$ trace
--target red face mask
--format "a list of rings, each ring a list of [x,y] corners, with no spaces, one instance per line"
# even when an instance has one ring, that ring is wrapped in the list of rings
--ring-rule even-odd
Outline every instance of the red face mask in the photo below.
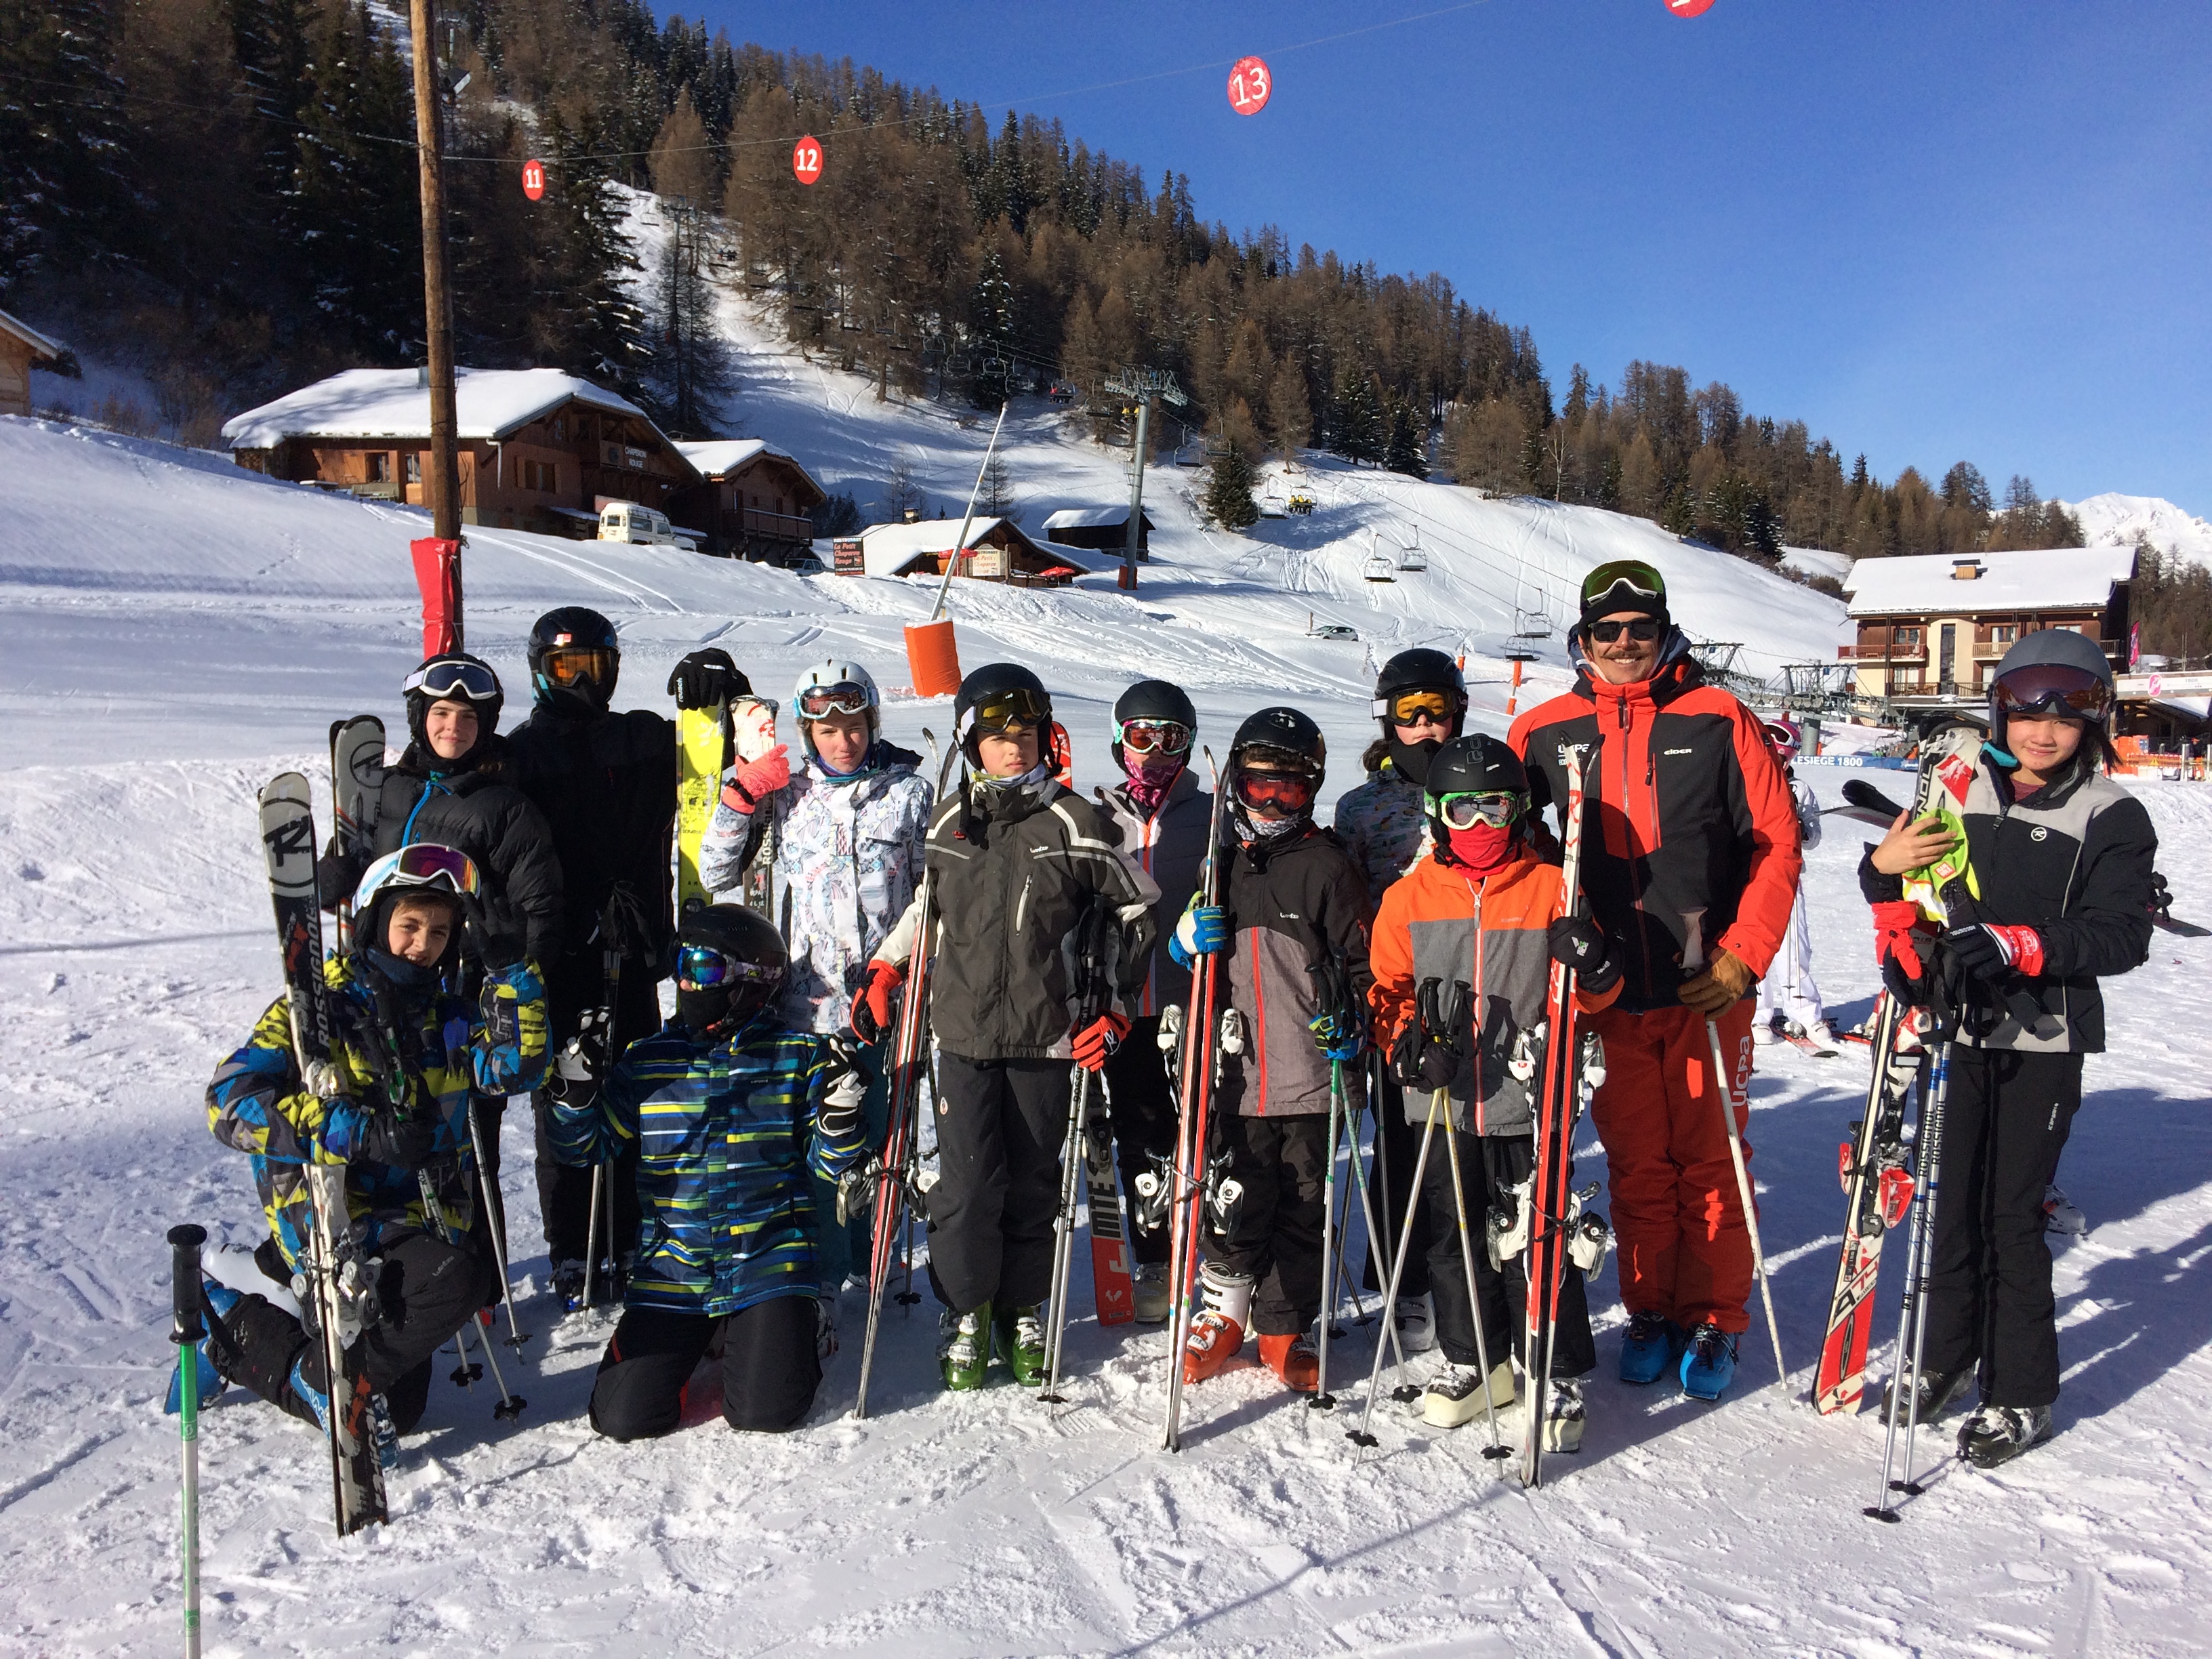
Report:
[[[1503,866],[1511,853],[1516,834],[1512,825],[1496,827],[1479,823],[1468,829],[1448,830],[1448,838],[1453,856],[1477,877],[1487,875]]]

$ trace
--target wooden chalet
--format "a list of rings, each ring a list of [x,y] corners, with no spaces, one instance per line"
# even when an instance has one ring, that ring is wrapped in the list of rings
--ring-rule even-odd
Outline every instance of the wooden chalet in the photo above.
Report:
[[[1126,553],[1129,507],[1125,504],[1109,507],[1061,509],[1047,517],[1042,526],[1047,542],[1121,556]],[[1147,514],[1139,513],[1138,557],[1140,562],[1149,562],[1149,538],[1154,527]]]
[[[28,416],[33,411],[29,382],[33,365],[58,363],[67,356],[67,348],[5,312],[0,310],[0,415]]]
[[[980,516],[973,520],[958,559],[957,576],[1038,587],[1064,586],[1087,569],[1064,550],[1042,548],[1008,519]],[[949,519],[872,526],[860,532],[859,560],[842,555],[836,562],[839,573],[884,576],[943,576],[963,521]]]
[[[702,481],[676,492],[669,512],[677,521],[704,530],[708,538],[705,551],[780,565],[797,564],[811,555],[813,538],[812,509],[826,499],[826,492],[795,459],[758,439],[678,442],[677,446]]]

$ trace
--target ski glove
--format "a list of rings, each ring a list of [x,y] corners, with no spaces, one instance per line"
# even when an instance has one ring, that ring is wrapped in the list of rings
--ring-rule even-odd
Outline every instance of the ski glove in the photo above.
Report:
[[[585,1013],[578,1033],[559,1049],[548,1069],[544,1086],[548,1097],[559,1105],[582,1105],[593,1098],[607,1066],[609,1013],[606,1010],[594,1009]]]
[[[736,696],[750,694],[750,681],[736,666],[727,652],[717,647],[690,653],[677,664],[668,681],[667,690],[674,697],[678,709],[696,710],[718,707]]]
[[[825,1090],[817,1119],[822,1136],[827,1140],[840,1143],[856,1137],[860,1129],[861,1106],[871,1079],[857,1043],[842,1034],[832,1034],[824,1039],[822,1073]]]
[[[514,931],[504,905],[489,904],[477,894],[461,895],[466,947],[487,973],[501,973],[519,964],[525,956],[525,939]]]
[[[1322,1055],[1334,1062],[1350,1062],[1358,1057],[1363,1048],[1363,1034],[1357,1020],[1342,1010],[1333,1010],[1317,1016],[1309,1023],[1309,1030]]]
[[[893,1028],[892,996],[907,977],[904,967],[877,958],[867,964],[866,979],[854,997],[848,1017],[848,1025],[861,1044],[872,1045],[881,1041]]]
[[[1919,905],[1910,900],[1895,900],[1873,903],[1870,908],[1875,932],[1877,959],[1886,989],[1903,1006],[1918,1006],[1925,1003],[1930,992],[1922,949],[1925,940],[1915,929],[1923,918]]]
[[[1705,969],[1684,983],[1678,993],[1683,1004],[1708,1018],[1716,1017],[1752,992],[1759,977],[1729,950],[1719,950]]]
[[[1096,1073],[1102,1071],[1133,1025],[1125,1016],[1111,1012],[1103,1014],[1073,1035],[1073,1054],[1075,1063],[1085,1070]]]
[[[1391,1054],[1392,1076],[1402,1087],[1429,1092],[1449,1087],[1458,1075],[1464,1060],[1466,1040],[1472,1036],[1469,988],[1462,981],[1458,983],[1453,1006],[1448,1010],[1442,1006],[1442,981],[1432,979],[1422,981],[1416,993],[1416,1012],[1403,1029]]]
[[[762,799],[786,787],[791,780],[792,770],[786,745],[779,744],[757,759],[741,763],[732,769],[721,794],[722,803],[736,813],[750,814]]]
[[[1219,952],[1229,941],[1228,914],[1224,907],[1198,904],[1194,900],[1181,917],[1170,942],[1170,954],[1179,967],[1190,968],[1197,956]]]
[[[1609,938],[1593,920],[1577,916],[1561,916],[1552,921],[1547,928],[1547,946],[1552,960],[1575,972],[1579,989],[1601,994],[1620,979],[1623,967]]]
[[[2045,956],[2042,939],[2033,928],[2023,926],[1978,924],[1946,931],[1939,939],[1966,973],[1985,982],[1992,981],[2009,967],[2031,978],[2042,974]]]

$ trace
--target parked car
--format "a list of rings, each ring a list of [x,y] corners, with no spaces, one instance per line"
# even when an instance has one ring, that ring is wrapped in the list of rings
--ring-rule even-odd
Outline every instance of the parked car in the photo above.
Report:
[[[1359,637],[1354,629],[1347,625],[1335,624],[1328,624],[1317,627],[1314,631],[1314,637],[1320,639],[1357,642]]]
[[[600,511],[598,539],[635,544],[674,546],[690,552],[698,552],[698,537],[692,532],[672,525],[665,514],[636,502],[616,501],[607,502]]]

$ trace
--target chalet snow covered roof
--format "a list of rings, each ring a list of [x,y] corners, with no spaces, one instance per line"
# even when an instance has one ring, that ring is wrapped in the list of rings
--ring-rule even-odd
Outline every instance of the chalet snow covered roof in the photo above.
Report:
[[[675,447],[705,479],[721,479],[763,454],[783,461],[797,468],[818,491],[823,489],[818,481],[791,454],[757,438],[676,442]]]
[[[1055,530],[1065,529],[1126,526],[1129,515],[1129,507],[1125,503],[1115,507],[1085,508],[1066,508],[1054,513],[1045,520],[1043,527],[1048,536]],[[1152,523],[1147,514],[1144,521],[1149,528]]]
[[[239,415],[223,425],[222,434],[233,449],[271,449],[289,438],[428,440],[430,433],[429,392],[416,368],[358,369],[342,372]],[[501,440],[570,399],[651,423],[644,410],[616,393],[559,369],[491,370],[461,368],[456,370],[457,436],[462,440]]]
[[[2102,607],[2110,602],[2112,586],[2134,576],[2135,556],[2132,548],[2096,547],[1960,554],[1862,558],[1854,563],[1844,583],[1851,617],[1973,615]],[[1969,566],[1979,571],[1972,580],[1960,579],[1960,570]]]
[[[908,524],[885,524],[866,527],[860,533],[866,571],[869,576],[897,574],[921,555],[939,556],[951,550],[960,530],[961,520],[941,519]],[[963,547],[973,550],[1002,521],[997,516],[979,516],[973,520]]]
[[[48,360],[58,359],[65,354],[66,349],[62,343],[43,334],[9,313],[0,310],[0,331],[13,336],[29,346],[34,356]]]

